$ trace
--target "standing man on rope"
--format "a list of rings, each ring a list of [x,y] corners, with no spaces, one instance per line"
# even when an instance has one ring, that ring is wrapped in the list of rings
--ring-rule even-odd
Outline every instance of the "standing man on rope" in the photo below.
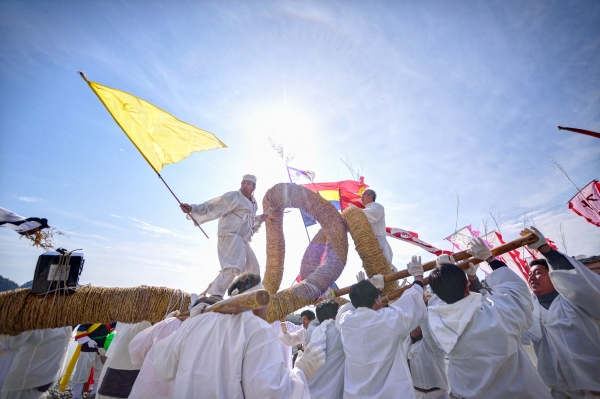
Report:
[[[387,241],[385,217],[385,208],[380,204],[375,202],[377,196],[375,191],[371,189],[366,189],[361,196],[361,203],[365,206],[364,213],[367,218],[376,237],[383,251],[384,256],[388,261],[393,272],[397,271],[392,262],[393,254],[391,247]]]
[[[256,213],[258,208],[253,193],[256,187],[256,176],[247,174],[243,176],[240,189],[236,191],[228,192],[219,197],[214,198],[201,204],[192,205],[185,203],[180,205],[181,210],[188,215],[187,218],[191,220],[190,214],[199,224],[218,219],[218,253],[221,270],[219,275],[207,290],[208,295],[222,299],[225,292],[235,277],[244,272],[260,274],[260,268],[255,255],[249,244],[251,238],[258,230],[262,222],[268,218],[267,214],[257,216]]]

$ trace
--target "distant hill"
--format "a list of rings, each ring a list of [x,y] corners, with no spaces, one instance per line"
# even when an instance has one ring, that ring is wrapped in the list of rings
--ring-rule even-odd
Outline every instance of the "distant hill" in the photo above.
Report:
[[[33,280],[32,280],[30,281],[29,281],[21,285],[19,288],[31,288],[33,283]]]
[[[19,288],[19,285],[15,282],[9,279],[2,276],[0,276],[0,292],[11,290],[18,288]]]

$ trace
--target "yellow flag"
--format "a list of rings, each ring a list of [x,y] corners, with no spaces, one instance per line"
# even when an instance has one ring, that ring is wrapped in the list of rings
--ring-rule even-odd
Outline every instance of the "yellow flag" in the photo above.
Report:
[[[164,165],[178,162],[187,157],[193,152],[209,150],[228,147],[211,133],[181,121],[172,115],[144,100],[122,91],[105,86],[86,80],[86,81],[102,102],[118,124],[156,172],[160,173]]]

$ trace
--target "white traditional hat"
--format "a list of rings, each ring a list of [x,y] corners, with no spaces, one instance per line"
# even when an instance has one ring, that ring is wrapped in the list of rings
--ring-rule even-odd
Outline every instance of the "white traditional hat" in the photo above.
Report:
[[[249,174],[245,174],[242,180],[247,180],[253,182],[255,185],[257,180],[256,176]]]

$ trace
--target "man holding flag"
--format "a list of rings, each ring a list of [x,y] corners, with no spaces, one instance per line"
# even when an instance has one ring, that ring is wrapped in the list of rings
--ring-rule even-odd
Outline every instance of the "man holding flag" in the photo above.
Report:
[[[186,203],[180,205],[181,210],[200,224],[219,218],[218,229],[218,253],[221,270],[219,275],[211,284],[207,290],[207,294],[221,300],[225,292],[235,277],[240,274],[246,272],[260,275],[260,268],[255,255],[249,244],[251,238],[258,230],[262,222],[267,219],[268,214],[256,215],[258,207],[253,194],[256,187],[256,176],[247,174],[243,176],[240,190],[229,192],[200,204],[191,205]]]

